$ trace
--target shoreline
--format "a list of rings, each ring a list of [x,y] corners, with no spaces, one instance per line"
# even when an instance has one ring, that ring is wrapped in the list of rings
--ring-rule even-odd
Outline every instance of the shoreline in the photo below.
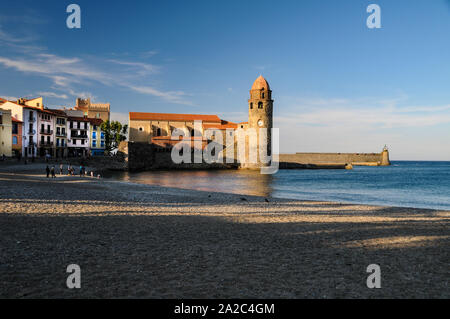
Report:
[[[179,187],[177,186],[157,184],[152,184],[136,181],[126,181],[115,177],[114,174],[120,172],[127,172],[122,170],[108,169],[101,168],[95,164],[85,166],[87,172],[95,171],[93,178],[97,179],[98,173],[103,181],[112,181],[128,183],[136,185],[146,185],[152,187],[204,192],[208,193],[231,194],[239,196],[253,196],[283,200],[298,201],[302,202],[306,201],[317,202],[326,202],[338,204],[353,205],[361,205],[375,207],[387,207],[403,209],[415,209],[435,211],[450,211],[450,208],[430,207],[422,206],[396,205],[387,205],[375,203],[371,203],[345,200],[337,200],[323,199],[319,198],[314,200],[291,197],[264,195],[258,195],[246,193],[230,192],[210,190],[206,190],[195,188]],[[52,163],[38,162],[25,165],[21,164],[16,164],[0,165],[0,173],[3,172],[25,173],[31,171],[35,171],[38,177],[39,174],[38,169],[45,170],[45,165],[54,165],[57,172],[59,171],[59,162]],[[161,169],[162,170],[129,172],[127,173],[158,172],[171,172],[171,170]],[[74,178],[66,174],[60,175],[56,173],[57,178],[65,177]],[[64,172],[67,172],[67,163],[64,161]],[[205,171],[201,169],[194,170],[186,170],[190,172],[196,171],[199,172]],[[79,163],[73,165],[77,173],[79,164]],[[92,178],[88,173],[83,178]],[[416,161],[402,161],[405,162],[418,162]],[[445,161],[431,161],[434,162],[447,162]],[[79,173],[73,176],[78,177]],[[394,166],[396,161],[393,161]]]
[[[171,188],[113,180],[72,177],[60,177],[52,181],[37,172],[9,173],[0,168],[0,223],[2,227],[0,258],[0,297],[7,298],[450,298],[448,269],[450,234],[450,211],[419,209],[271,198],[266,202],[264,197]],[[79,264],[82,270],[82,289],[74,291],[66,288],[66,266],[73,263]],[[368,289],[365,283],[367,278],[366,267],[370,264],[379,264],[382,270],[382,289]]]

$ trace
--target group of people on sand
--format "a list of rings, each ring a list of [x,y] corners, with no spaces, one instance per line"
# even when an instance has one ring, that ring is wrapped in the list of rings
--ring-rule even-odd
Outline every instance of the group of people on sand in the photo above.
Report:
[[[50,177],[50,173],[52,178],[56,178],[55,169],[55,168],[53,165],[50,169],[49,167],[47,164],[46,171],[46,175],[48,179]]]
[[[47,178],[56,178],[56,170],[54,165],[51,166],[51,168],[48,164],[46,167],[46,174]],[[94,171],[87,172],[86,168],[84,165],[80,165],[79,170],[79,175],[80,177],[84,177],[87,175],[93,178],[94,176]],[[74,176],[75,174],[75,168],[69,163],[67,167],[67,175],[70,176]],[[64,167],[62,163],[59,166],[59,172],[61,176],[64,174]],[[96,178],[100,178],[100,174],[98,174]]]

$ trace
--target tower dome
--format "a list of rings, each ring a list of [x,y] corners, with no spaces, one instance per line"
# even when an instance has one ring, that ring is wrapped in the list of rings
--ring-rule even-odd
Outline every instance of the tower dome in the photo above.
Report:
[[[270,87],[266,79],[261,75],[255,80],[251,89],[252,90],[264,90],[262,89],[269,91],[270,89]]]

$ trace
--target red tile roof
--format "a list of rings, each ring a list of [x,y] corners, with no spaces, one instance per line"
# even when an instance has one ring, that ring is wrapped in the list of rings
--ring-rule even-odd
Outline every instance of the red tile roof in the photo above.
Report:
[[[160,121],[176,121],[180,122],[191,121],[199,121],[208,122],[221,123],[220,118],[216,115],[211,115],[189,114],[182,114],[160,113],[149,113],[133,112],[129,112],[129,120],[137,120]]]
[[[12,118],[12,122],[22,123],[24,123],[13,116],[10,118]]]
[[[42,109],[38,107],[29,106],[20,104],[16,103],[18,102],[10,101],[5,101],[20,106],[24,108],[32,109],[41,112],[46,113],[52,115],[54,115],[52,111],[48,109]]]
[[[86,117],[74,117],[68,116],[68,120],[73,121],[88,122],[90,122],[90,119]]]
[[[67,117],[67,115],[63,110],[53,109],[48,109],[46,110],[50,112],[54,114],[52,115],[63,117]]]
[[[226,121],[222,121],[222,123],[220,124],[203,124],[203,128],[206,129],[218,129],[222,130],[229,129],[237,129],[238,124]]]
[[[88,118],[89,122],[93,125],[100,126],[103,122],[103,120],[98,118]]]

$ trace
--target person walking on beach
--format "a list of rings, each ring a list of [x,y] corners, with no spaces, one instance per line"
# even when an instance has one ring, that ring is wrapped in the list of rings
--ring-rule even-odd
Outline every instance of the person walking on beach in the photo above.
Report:
[[[51,176],[52,178],[56,178],[55,172],[55,168],[53,165],[51,168]]]
[[[49,178],[50,170],[49,166],[47,164],[46,169],[46,177]]]

